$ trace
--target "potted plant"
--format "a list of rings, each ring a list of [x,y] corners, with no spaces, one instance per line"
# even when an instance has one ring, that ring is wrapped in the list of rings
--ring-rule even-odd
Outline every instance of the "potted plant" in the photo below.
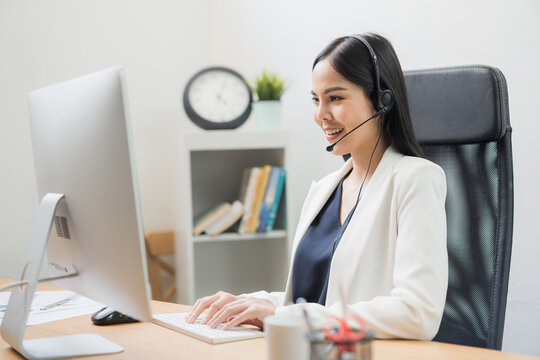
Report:
[[[255,84],[252,90],[256,93],[257,99],[252,105],[256,123],[257,130],[279,130],[281,126],[281,104],[280,100],[285,90],[284,80],[274,74],[263,71],[261,75],[255,79]]]

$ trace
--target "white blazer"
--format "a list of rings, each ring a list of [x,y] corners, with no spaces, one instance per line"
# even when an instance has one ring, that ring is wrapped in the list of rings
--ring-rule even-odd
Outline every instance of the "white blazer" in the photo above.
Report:
[[[366,188],[331,260],[326,306],[313,303],[306,304],[308,310],[312,315],[326,316],[331,314],[342,316],[342,307],[339,288],[342,283],[346,289],[350,282],[348,313],[356,313],[365,320],[368,327],[375,331],[377,338],[432,339],[438,331],[445,303],[448,277],[448,264],[446,242],[446,221],[445,210],[446,182],[443,169],[428,160],[399,154],[393,147],[388,147]],[[296,233],[293,242],[291,263],[285,292],[259,292],[246,295],[262,298],[277,305],[276,314],[299,312],[299,305],[292,305],[292,265],[297,247],[311,223],[343,177],[353,167],[350,159],[341,169],[328,175],[318,182],[312,184],[302,209]]]

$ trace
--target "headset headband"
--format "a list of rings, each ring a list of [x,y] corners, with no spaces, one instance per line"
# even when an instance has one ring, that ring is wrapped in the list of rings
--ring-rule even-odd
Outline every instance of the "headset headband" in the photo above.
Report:
[[[374,71],[375,87],[376,100],[375,105],[378,107],[377,110],[384,110],[385,113],[389,111],[392,107],[394,101],[392,93],[389,89],[381,90],[380,83],[380,78],[378,62],[377,57],[373,49],[367,40],[362,36],[358,34],[354,34],[349,36],[358,40],[362,42],[368,50],[371,56],[372,63]]]

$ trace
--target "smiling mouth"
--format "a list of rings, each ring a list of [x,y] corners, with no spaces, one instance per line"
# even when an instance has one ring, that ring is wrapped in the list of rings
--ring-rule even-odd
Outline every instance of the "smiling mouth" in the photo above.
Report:
[[[332,136],[340,133],[343,132],[344,128],[339,128],[341,129],[334,129],[325,131],[325,134],[328,136]]]

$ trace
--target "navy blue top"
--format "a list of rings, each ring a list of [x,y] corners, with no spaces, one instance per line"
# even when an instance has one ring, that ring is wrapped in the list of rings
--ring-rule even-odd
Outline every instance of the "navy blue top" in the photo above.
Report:
[[[340,223],[340,214],[342,187],[343,180],[348,176],[349,172],[340,182],[310,226],[299,244],[294,259],[292,277],[292,298],[294,302],[300,297],[305,298],[307,302],[312,302],[325,305],[331,260],[334,253],[354,211],[355,206],[348,215],[342,226]]]

